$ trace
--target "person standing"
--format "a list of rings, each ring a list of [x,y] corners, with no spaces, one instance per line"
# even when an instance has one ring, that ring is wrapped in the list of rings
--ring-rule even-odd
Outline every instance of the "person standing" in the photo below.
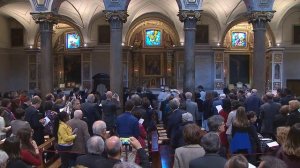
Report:
[[[106,94],[106,100],[101,101],[102,109],[102,118],[104,122],[105,122],[107,126],[107,130],[113,132],[115,128],[116,125],[117,111],[120,107],[120,103],[119,100],[115,99],[113,99],[113,93],[111,91],[107,91]]]
[[[30,126],[34,131],[33,136],[33,140],[35,140],[38,146],[44,143],[44,128],[43,123],[44,125],[45,121],[41,116],[38,109],[40,108],[42,100],[38,96],[34,96],[32,99],[32,105],[28,107],[25,111],[25,121],[29,122]]]
[[[69,117],[68,113],[63,111],[63,112],[58,113],[54,123],[54,133],[55,137],[57,140],[58,146],[57,144],[57,149],[60,153],[61,163],[62,163],[61,168],[67,168],[70,166],[69,162],[71,155],[68,153],[67,152],[71,150],[75,139],[76,137],[76,133],[78,129],[74,129],[72,132],[72,128],[66,123],[69,119]]]
[[[83,114],[81,110],[76,110],[74,113],[74,118],[68,121],[67,122],[67,123],[72,129],[73,130],[77,129],[76,136],[77,134],[77,138],[74,141],[71,151],[75,153],[73,154],[72,154],[71,158],[74,162],[75,163],[77,156],[81,155],[86,153],[86,143],[87,141],[90,137],[90,135],[88,131],[88,127],[86,123],[87,122],[81,121]],[[73,164],[72,166],[74,166]]]

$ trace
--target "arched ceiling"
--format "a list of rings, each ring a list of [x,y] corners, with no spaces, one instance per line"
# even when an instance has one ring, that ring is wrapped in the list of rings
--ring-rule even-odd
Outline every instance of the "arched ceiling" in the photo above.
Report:
[[[130,25],[139,17],[148,13],[158,13],[165,17],[168,17],[172,22],[179,35],[180,40],[184,40],[183,24],[179,20],[178,15],[179,8],[176,0],[131,0],[128,7],[128,11],[129,17],[123,27],[123,35],[125,38],[125,34],[129,29]],[[105,9],[103,0],[53,0],[60,3],[53,3],[61,5],[54,8],[59,10],[57,14],[64,15],[73,20],[76,25],[81,28],[84,38],[89,38],[87,33],[90,29],[90,25],[92,25],[94,21],[102,15],[102,11]],[[207,15],[211,15],[211,17],[218,21],[222,31],[226,30],[227,26],[234,21],[243,17],[247,12],[246,6],[243,0],[203,0],[202,8],[204,13]],[[36,31],[37,26],[30,15],[31,10],[30,0],[0,0],[0,14],[12,17],[22,24],[26,29],[30,30],[34,29]],[[277,11],[276,12],[270,24],[272,28],[276,29],[281,20],[287,12],[295,6],[300,5],[300,0],[275,0],[273,9]]]

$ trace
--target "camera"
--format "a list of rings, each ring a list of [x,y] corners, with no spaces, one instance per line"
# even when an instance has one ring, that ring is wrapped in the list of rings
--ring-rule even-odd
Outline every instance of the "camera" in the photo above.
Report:
[[[129,145],[130,144],[129,140],[131,139],[127,138],[121,138],[123,137],[120,138],[122,145]]]

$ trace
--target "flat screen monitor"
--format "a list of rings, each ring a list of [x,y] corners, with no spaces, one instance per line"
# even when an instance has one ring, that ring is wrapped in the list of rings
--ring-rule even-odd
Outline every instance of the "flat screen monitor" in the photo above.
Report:
[[[232,47],[246,47],[247,45],[247,36],[246,32],[232,32]]]
[[[146,33],[145,38],[145,45],[149,47],[161,46],[161,31],[156,29],[147,29],[145,35]]]
[[[67,33],[66,36],[66,45],[67,43],[66,48],[68,49],[72,49],[80,47],[80,36],[76,33]]]

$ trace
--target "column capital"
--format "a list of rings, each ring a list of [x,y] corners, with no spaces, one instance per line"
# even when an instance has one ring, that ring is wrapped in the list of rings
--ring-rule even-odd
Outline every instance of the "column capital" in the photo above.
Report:
[[[250,23],[261,22],[270,22],[274,15],[275,11],[253,11],[248,15],[249,21]]]
[[[187,21],[188,20],[193,20],[197,21],[200,20],[201,14],[201,10],[180,10],[177,16],[178,16],[180,21],[183,22]]]
[[[122,23],[125,23],[127,21],[127,17],[129,16],[126,10],[113,10],[115,11],[109,10],[105,10],[103,11],[105,15],[106,21],[110,22],[115,20],[122,21]]]
[[[31,13],[33,20],[37,23],[46,22],[50,23],[57,24],[58,20],[58,19],[57,15],[52,12],[41,12],[39,13]]]

